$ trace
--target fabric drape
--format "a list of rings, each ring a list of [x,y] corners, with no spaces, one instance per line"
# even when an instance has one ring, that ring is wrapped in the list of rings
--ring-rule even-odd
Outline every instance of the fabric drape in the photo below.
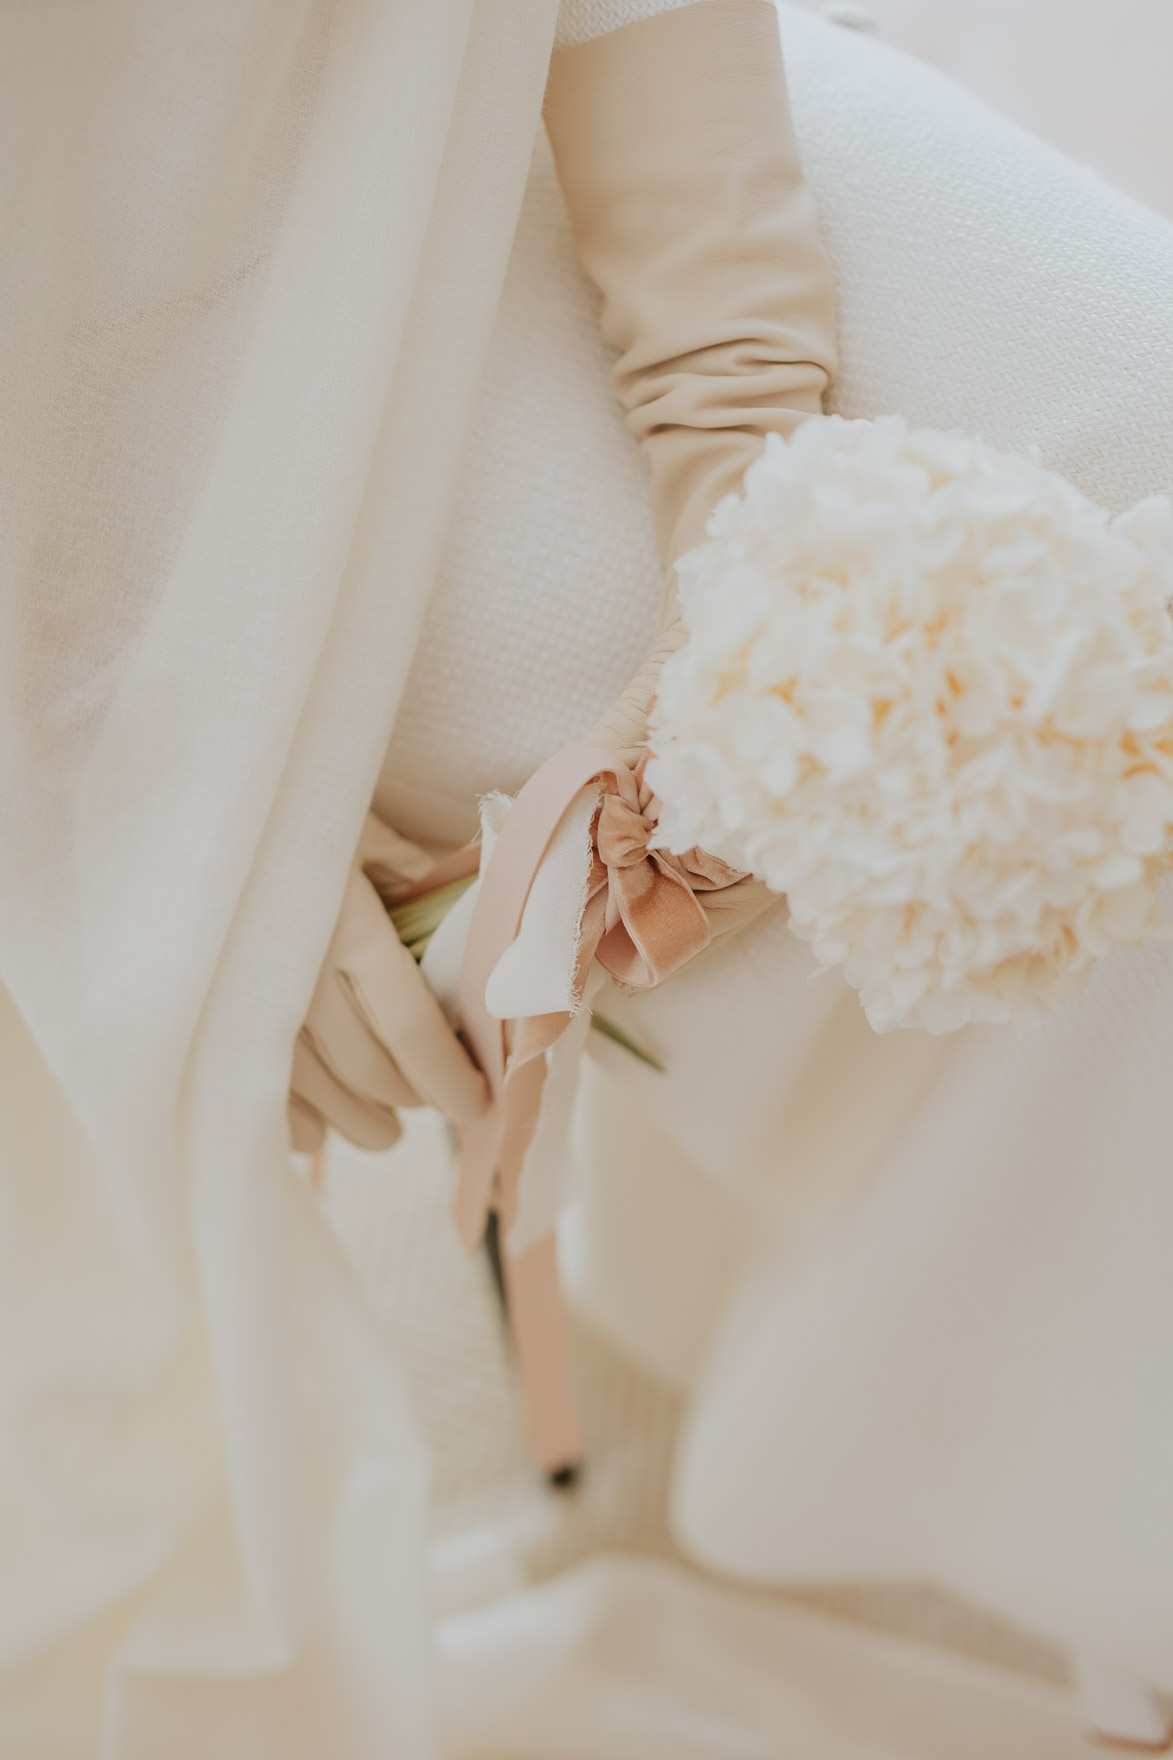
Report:
[[[165,9],[132,0],[118,8],[6,10],[0,20],[4,238],[1,671],[0,975],[3,979],[2,1475],[0,1485],[1,1752],[89,1756],[98,1737],[108,1760],[308,1754],[430,1753],[429,1636],[418,1577],[425,1470],[394,1372],[317,1215],[290,1174],[284,1119],[290,1052],[324,950],[415,642],[524,187],[556,18],[553,0],[254,0]]]

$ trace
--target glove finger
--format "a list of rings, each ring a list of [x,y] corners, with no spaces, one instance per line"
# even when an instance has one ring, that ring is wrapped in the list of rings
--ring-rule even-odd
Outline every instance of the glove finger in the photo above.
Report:
[[[381,1150],[392,1146],[402,1133],[396,1113],[355,1096],[333,1076],[317,1054],[311,1042],[303,1031],[295,1044],[291,1087],[295,1101],[308,1105],[351,1142],[364,1149]]]
[[[325,1138],[326,1126],[323,1117],[299,1095],[291,1093],[288,1104],[288,1116],[292,1150],[298,1153],[313,1154],[320,1148]]]
[[[451,1028],[441,1008],[422,977],[412,955],[396,938],[393,949],[389,944],[376,970],[369,961],[340,973],[340,980],[351,987],[356,1007],[385,1046],[420,1099],[460,1124],[480,1117],[489,1101],[487,1084]]]
[[[406,1079],[387,1048],[375,1037],[365,1016],[355,1010],[352,988],[342,981],[338,969],[326,969],[315,991],[303,1030],[307,1032],[317,1056],[338,1083],[363,1100],[384,1108],[421,1105],[421,1099]],[[364,952],[363,971],[376,971],[379,955],[373,948]]]

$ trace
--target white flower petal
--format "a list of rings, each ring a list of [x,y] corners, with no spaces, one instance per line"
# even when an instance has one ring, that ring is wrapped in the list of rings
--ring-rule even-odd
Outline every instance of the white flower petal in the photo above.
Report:
[[[833,417],[805,421],[787,442],[774,435],[678,572],[689,642],[663,669],[648,777],[664,804],[659,839],[679,851],[697,842],[788,893],[792,926],[824,966],[842,963],[878,1031],[903,1023],[943,1032],[973,1020],[1034,1019],[1044,998],[1066,994],[1114,942],[1169,930],[1152,899],[1173,857],[1173,506],[1156,497],[1113,521],[1033,457],[1000,454],[969,436],[911,429],[901,418],[849,422]]]

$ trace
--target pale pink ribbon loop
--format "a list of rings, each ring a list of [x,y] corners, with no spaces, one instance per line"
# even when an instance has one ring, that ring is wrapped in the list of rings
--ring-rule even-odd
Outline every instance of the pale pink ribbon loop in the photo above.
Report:
[[[621,983],[636,990],[653,986],[705,947],[713,934],[695,893],[727,887],[741,878],[739,872],[697,850],[682,857],[648,847],[655,825],[655,803],[642,774],[603,749],[581,744],[562,749],[538,770],[517,796],[483,875],[468,935],[460,988],[460,1016],[465,1040],[488,1080],[492,1098],[487,1114],[462,1130],[462,1174],[456,1206],[457,1227],[470,1247],[481,1238],[490,1207],[499,1210],[506,1247],[503,1258],[532,1450],[548,1471],[578,1461],[582,1451],[552,1233],[515,1256],[508,1251],[508,1235],[516,1215],[522,1165],[538,1119],[547,1051],[573,1018],[566,1011],[508,1024],[490,1015],[484,1002],[488,978],[517,935],[535,875],[565,812],[582,789],[596,782],[603,788],[576,962],[575,996],[580,997],[594,957]]]

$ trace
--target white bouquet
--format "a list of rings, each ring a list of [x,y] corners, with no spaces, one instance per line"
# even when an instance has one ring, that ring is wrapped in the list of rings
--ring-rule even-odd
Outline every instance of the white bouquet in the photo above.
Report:
[[[806,422],[787,443],[776,437],[709,521],[708,538],[678,565],[687,642],[662,671],[647,779],[662,803],[658,842],[676,852],[698,845],[787,895],[791,923],[824,968],[841,964],[876,1029],[915,1024],[940,1033],[973,1021],[1024,1019],[1072,987],[1113,944],[1171,931],[1155,900],[1159,880],[1173,865],[1173,507],[1155,497],[1114,519],[1033,457],[1004,454],[963,434],[911,429],[901,418],[850,422],[834,417]]]

